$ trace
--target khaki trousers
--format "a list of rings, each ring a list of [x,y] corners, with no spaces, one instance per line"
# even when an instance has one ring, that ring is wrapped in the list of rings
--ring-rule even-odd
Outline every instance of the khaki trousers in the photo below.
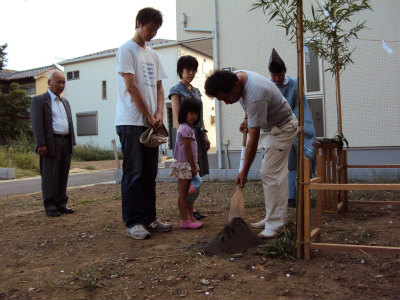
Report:
[[[261,168],[261,175],[264,192],[265,206],[266,210],[265,225],[265,229],[278,232],[282,230],[286,222],[287,215],[288,195],[288,157],[290,150],[297,135],[298,129],[298,122],[294,114],[289,122],[279,127],[275,125],[270,132],[261,132],[260,137],[261,150],[265,153]]]

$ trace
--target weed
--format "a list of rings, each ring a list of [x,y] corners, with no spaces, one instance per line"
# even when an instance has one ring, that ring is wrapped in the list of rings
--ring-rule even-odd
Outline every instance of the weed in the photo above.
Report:
[[[38,155],[32,152],[27,153],[19,152],[15,153],[13,163],[14,166],[19,168],[21,169],[30,170],[34,170],[38,172],[39,172],[39,159]]]
[[[359,240],[363,242],[363,243],[367,243],[369,241],[375,236],[374,231],[373,231],[369,229],[361,229],[360,235],[359,236]]]
[[[75,198],[73,199],[74,203],[74,205],[83,205],[88,203],[97,202],[105,202],[107,201],[120,199],[120,192],[118,192],[111,195],[105,196],[107,197],[95,198]]]
[[[35,147],[35,143],[33,137],[23,132],[21,134],[14,139],[9,141],[9,147],[13,148],[14,153],[33,153]]]
[[[262,255],[266,257],[289,257],[295,260],[294,255],[296,247],[296,226],[294,222],[289,222],[286,226],[283,234],[277,238],[271,243],[258,246],[257,253]]]
[[[93,161],[106,160],[110,160],[114,159],[114,154],[112,150],[108,150],[100,147],[101,146],[96,145],[93,143],[88,143],[84,145],[78,145],[74,147],[74,153],[72,159],[78,161]],[[119,156],[121,155],[120,153]]]
[[[106,273],[107,273],[103,268],[99,267],[90,267],[86,270],[83,270],[79,269],[73,273],[73,276],[75,280],[79,281],[82,285],[82,287],[92,293],[95,289],[105,287],[99,283],[100,280],[105,278],[108,277]]]
[[[39,288],[39,290],[45,290],[43,291],[50,289],[52,289],[57,286],[56,285],[52,279],[50,278],[46,280],[45,281]]]
[[[95,170],[96,168],[96,167],[92,165],[88,165],[84,168],[87,170]]]
[[[210,268],[212,267],[212,263],[207,259],[205,254],[203,250],[199,251],[198,249],[194,249],[194,251],[188,253],[190,259],[208,268]]]

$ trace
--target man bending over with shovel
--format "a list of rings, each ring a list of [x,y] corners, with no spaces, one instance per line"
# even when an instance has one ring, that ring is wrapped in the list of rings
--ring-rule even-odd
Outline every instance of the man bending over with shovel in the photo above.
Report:
[[[236,183],[243,187],[247,181],[248,172],[256,154],[259,141],[264,155],[261,168],[261,175],[264,193],[266,212],[265,229],[258,235],[263,238],[274,238],[282,231],[286,223],[288,199],[288,155],[298,130],[298,122],[288,103],[276,86],[266,78],[254,72],[243,70],[234,72],[226,71],[216,71],[205,81],[205,91],[208,96],[213,97],[228,104],[232,104],[239,101],[245,113],[245,117],[240,126],[240,131],[249,133],[243,168],[237,175]]]

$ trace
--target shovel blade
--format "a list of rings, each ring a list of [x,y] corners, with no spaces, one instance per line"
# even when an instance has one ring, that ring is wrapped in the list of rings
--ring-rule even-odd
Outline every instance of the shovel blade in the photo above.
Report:
[[[237,185],[236,190],[234,194],[231,199],[229,217],[229,221],[230,221],[235,218],[241,218],[244,214],[244,199],[242,191],[240,185]]]

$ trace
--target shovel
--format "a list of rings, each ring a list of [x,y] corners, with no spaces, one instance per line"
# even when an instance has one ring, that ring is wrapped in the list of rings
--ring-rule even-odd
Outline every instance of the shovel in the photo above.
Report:
[[[244,213],[244,199],[242,191],[240,184],[236,185],[236,190],[234,194],[231,199],[229,217],[229,221],[230,221],[235,218],[241,218]],[[243,167],[244,160],[245,156],[247,137],[247,133],[243,133],[243,138],[242,142],[241,155],[239,167],[239,173]]]

